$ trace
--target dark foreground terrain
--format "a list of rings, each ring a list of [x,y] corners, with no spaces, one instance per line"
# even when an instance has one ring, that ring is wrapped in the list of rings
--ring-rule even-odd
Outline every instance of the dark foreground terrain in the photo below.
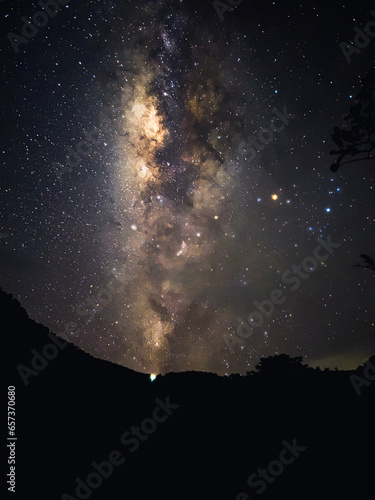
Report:
[[[354,372],[315,370],[302,365],[301,360],[282,355],[262,360],[257,371],[246,376],[220,377],[212,374],[191,372],[162,376],[151,383],[149,377],[93,357],[60,339],[29,318],[18,302],[2,291],[0,299],[6,347],[3,353],[7,367],[6,386],[15,386],[16,428],[15,432],[16,494],[8,493],[12,498],[57,499],[78,499],[139,500],[155,499],[226,500],[312,498],[320,500],[372,498],[375,463],[374,401],[375,387],[374,357]]]

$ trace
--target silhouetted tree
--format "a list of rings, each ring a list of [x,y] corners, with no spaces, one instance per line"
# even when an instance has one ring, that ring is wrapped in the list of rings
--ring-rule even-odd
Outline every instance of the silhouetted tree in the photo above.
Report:
[[[373,259],[367,255],[365,254],[361,254],[361,258],[362,258],[364,262],[360,264],[353,265],[352,267],[360,267],[368,269],[375,271],[375,263]]]
[[[286,354],[282,354],[271,357],[261,358],[259,364],[256,365],[257,373],[264,376],[293,375],[300,373],[309,367],[302,364],[303,356],[295,357],[291,357]]]
[[[350,109],[350,113],[344,119],[349,123],[342,128],[335,127],[332,136],[333,140],[339,149],[330,151],[330,155],[338,155],[336,162],[330,166],[331,171],[335,172],[341,167],[346,164],[361,161],[369,160],[375,162],[375,70],[371,69],[367,74],[363,82],[363,86],[356,96],[355,103]],[[346,157],[356,157],[356,158],[344,161]]]

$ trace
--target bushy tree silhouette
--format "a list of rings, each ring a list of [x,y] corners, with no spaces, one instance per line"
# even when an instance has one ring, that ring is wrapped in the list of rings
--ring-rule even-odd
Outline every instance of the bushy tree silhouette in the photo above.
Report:
[[[335,172],[344,165],[356,162],[370,160],[375,164],[375,70],[371,69],[364,79],[362,88],[356,96],[355,103],[350,109],[350,113],[345,118],[346,123],[343,128],[335,127],[331,138],[339,148],[330,152],[331,155],[338,155],[336,162],[330,166],[332,172]],[[346,160],[347,157],[354,157],[356,158]]]
[[[304,372],[309,367],[302,364],[303,356],[291,357],[286,354],[282,354],[271,357],[261,358],[259,364],[256,365],[257,373],[263,376],[268,376],[282,375],[286,376],[295,375],[299,373]]]

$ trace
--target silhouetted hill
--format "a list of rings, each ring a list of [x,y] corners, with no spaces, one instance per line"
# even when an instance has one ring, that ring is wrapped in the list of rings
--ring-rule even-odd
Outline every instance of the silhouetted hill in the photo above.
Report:
[[[361,498],[371,486],[374,467],[374,383],[369,380],[375,376],[367,364],[353,371],[321,371],[303,366],[300,359],[283,355],[260,360],[257,372],[242,376],[220,377],[213,374],[192,372],[166,375],[151,382],[147,376],[90,356],[71,344],[67,344],[31,319],[17,301],[0,290],[0,301],[6,342],[7,386],[15,385],[16,437],[16,497],[54,500],[62,498],[125,499],[186,499],[244,500],[248,498],[309,498],[330,499]],[[112,465],[113,473],[105,466],[101,470],[110,477],[92,476],[96,470],[92,463],[107,461],[115,449],[119,452],[111,457],[126,460],[120,465]],[[269,466],[276,474],[268,476],[272,483],[253,477],[253,487],[246,483],[250,475]],[[85,483],[91,473],[92,494],[84,488],[76,492],[78,477]],[[353,374],[366,382],[358,395],[353,385]],[[130,436],[132,426],[141,426],[141,437]],[[297,457],[287,450],[294,442]],[[281,455],[292,463],[282,464],[279,459]],[[102,481],[101,487],[94,487],[95,480]]]

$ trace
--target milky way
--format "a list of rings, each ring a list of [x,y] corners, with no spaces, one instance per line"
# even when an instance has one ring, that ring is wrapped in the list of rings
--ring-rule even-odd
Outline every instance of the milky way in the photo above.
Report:
[[[113,184],[113,216],[118,226],[111,226],[101,235],[115,261],[114,274],[127,285],[126,292],[115,297],[113,309],[126,340],[128,335],[137,339],[123,357],[133,359],[135,368],[140,363],[152,372],[176,369],[202,369],[210,364],[210,358],[226,348],[225,342],[220,345],[220,332],[233,328],[233,318],[227,298],[230,279],[234,272],[240,273],[242,262],[234,262],[234,239],[247,221],[241,218],[241,203],[236,202],[240,192],[238,172],[238,152],[242,118],[231,102],[235,93],[230,85],[231,63],[229,56],[225,65],[219,64],[219,48],[196,31],[190,34],[196,43],[184,53],[182,49],[186,31],[184,15],[168,14],[166,22],[157,28],[146,28],[137,42],[142,48],[153,38],[152,51],[145,49],[127,50],[123,59],[119,53],[118,68],[131,67],[132,71],[124,70],[118,78],[121,89],[116,143],[117,161],[110,178]]]

